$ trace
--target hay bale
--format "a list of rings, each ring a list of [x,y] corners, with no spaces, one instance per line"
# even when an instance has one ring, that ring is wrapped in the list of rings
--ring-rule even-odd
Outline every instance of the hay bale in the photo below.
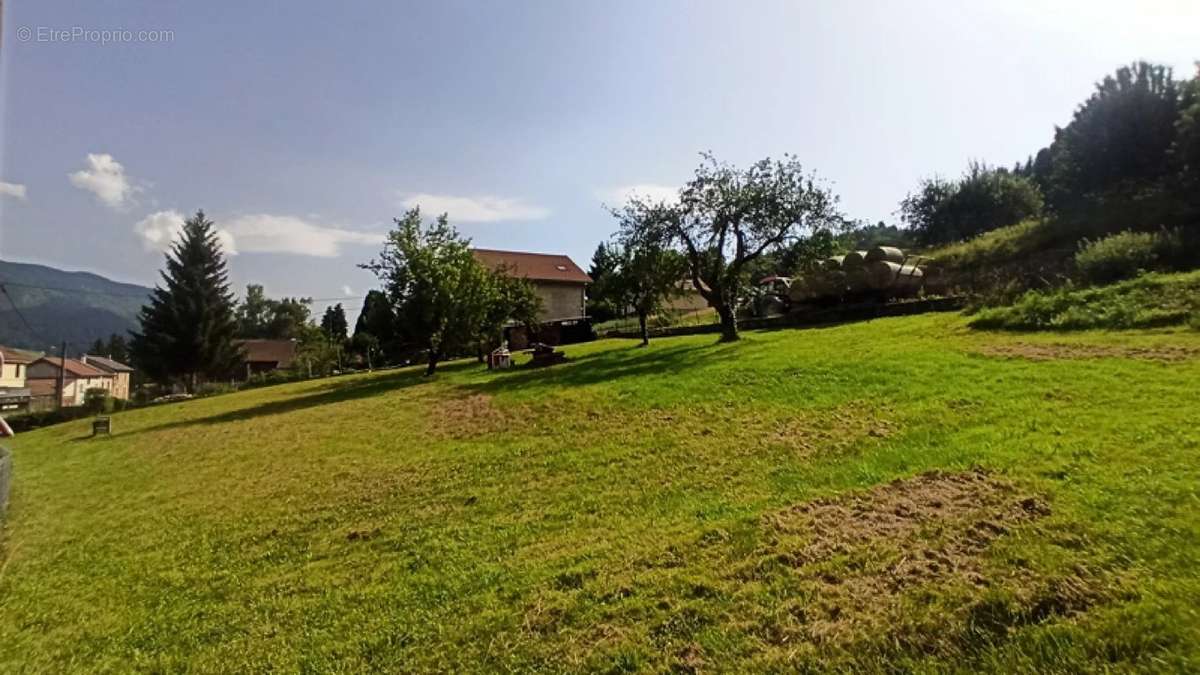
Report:
[[[819,268],[828,271],[837,271],[842,269],[844,256],[833,256],[822,261]]]
[[[861,268],[865,262],[867,251],[851,251],[843,256],[842,267],[846,270],[857,268]]]
[[[884,261],[894,263],[899,265],[904,263],[905,259],[905,253],[900,249],[895,247],[877,246],[868,251],[865,256],[865,262],[869,264],[878,261]]]
[[[897,273],[894,285],[897,294],[905,294],[914,295],[921,290],[925,281],[925,272],[922,268],[912,264],[901,266]]]
[[[888,261],[878,260],[868,264],[865,268],[867,285],[874,290],[885,290],[890,289],[901,293],[918,290],[923,282],[924,271],[914,265],[901,265]]]
[[[829,271],[823,270],[805,277],[804,284],[807,299],[818,299],[836,297],[840,296],[844,293],[846,285],[846,275],[841,269]],[[792,300],[798,299],[793,295]]]
[[[853,293],[860,293],[870,289],[867,279],[867,271],[862,265],[845,270],[845,281],[848,292]]]
[[[864,268],[867,287],[876,290],[883,290],[892,287],[896,280],[901,267],[899,264],[884,260],[876,260],[867,264]]]

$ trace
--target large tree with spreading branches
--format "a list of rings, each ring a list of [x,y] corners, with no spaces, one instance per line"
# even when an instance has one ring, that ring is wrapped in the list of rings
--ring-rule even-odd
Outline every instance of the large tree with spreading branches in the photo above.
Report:
[[[748,266],[759,258],[796,240],[822,230],[842,229],[844,222],[837,209],[837,197],[791,155],[779,160],[763,159],[742,170],[717,160],[706,152],[692,179],[682,188],[677,202],[656,202],[636,195],[618,213],[649,238],[677,248],[687,261],[692,284],[720,316],[722,341],[739,340],[736,311],[747,282]]]

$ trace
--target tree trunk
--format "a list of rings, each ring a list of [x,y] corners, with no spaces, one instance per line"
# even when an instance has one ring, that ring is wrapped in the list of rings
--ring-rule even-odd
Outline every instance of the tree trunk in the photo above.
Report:
[[[647,314],[644,312],[638,312],[638,316],[640,331],[640,333],[642,340],[641,346],[649,346],[649,339],[647,323]]]
[[[720,342],[732,342],[740,339],[737,323],[736,310],[727,304],[723,303],[716,308],[720,317],[721,331]]]
[[[425,376],[428,377],[434,375],[438,359],[438,355],[436,350],[430,349],[428,352],[428,361]]]

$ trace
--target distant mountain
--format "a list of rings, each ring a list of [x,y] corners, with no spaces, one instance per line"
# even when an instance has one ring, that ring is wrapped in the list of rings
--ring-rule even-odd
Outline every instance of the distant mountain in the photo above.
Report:
[[[66,339],[70,355],[80,353],[98,338],[106,339],[113,333],[127,336],[127,332],[138,327],[138,313],[152,291],[147,287],[113,281],[92,273],[65,271],[42,265],[0,261],[0,281],[20,312],[15,312],[8,298],[0,294],[0,344],[44,352]]]

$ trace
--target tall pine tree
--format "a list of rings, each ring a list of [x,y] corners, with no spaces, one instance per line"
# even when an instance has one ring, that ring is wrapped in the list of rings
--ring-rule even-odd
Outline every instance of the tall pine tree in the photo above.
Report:
[[[156,286],[149,303],[140,310],[141,331],[133,334],[130,351],[135,364],[149,376],[162,383],[182,382],[188,391],[194,391],[200,382],[232,375],[239,366],[242,356],[234,340],[237,329],[233,296],[229,289],[226,265],[213,223],[200,211],[185,222],[180,238],[174,242],[166,257],[166,268],[161,274],[164,285]]]
[[[344,310],[340,302],[334,306],[328,307],[323,316],[321,322],[321,327],[322,331],[330,341],[340,344],[347,339],[348,325]]]

